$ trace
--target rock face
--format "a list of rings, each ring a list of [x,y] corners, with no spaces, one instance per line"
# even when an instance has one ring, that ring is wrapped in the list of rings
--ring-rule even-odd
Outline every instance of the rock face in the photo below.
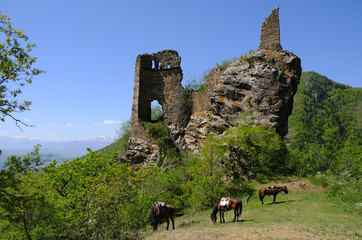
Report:
[[[175,50],[167,50],[153,54],[138,55],[136,63],[134,94],[132,112],[130,137],[126,152],[122,157],[123,161],[128,161],[135,163],[157,162],[160,156],[158,147],[154,140],[146,132],[141,121],[151,121],[151,102],[156,99],[162,107],[164,115],[164,123],[169,127],[171,136],[175,145],[180,149],[186,149],[197,150],[210,133],[220,134],[230,127],[234,126],[240,113],[246,111],[251,112],[256,124],[274,127],[281,136],[286,136],[288,128],[288,118],[292,111],[293,97],[296,92],[301,73],[301,62],[299,58],[290,52],[282,51],[280,43],[278,9],[275,9],[265,21],[262,28],[261,41],[259,49],[251,52],[237,60],[223,71],[219,66],[215,67],[206,78],[206,92],[195,92],[183,88],[181,84],[182,72],[180,65],[181,59]]]
[[[288,126],[288,118],[292,111],[293,101],[293,97],[297,90],[297,87],[301,73],[300,59],[293,54],[286,52],[279,52],[267,50],[260,50],[251,52],[242,59],[235,62],[228,67],[222,75],[220,83],[214,87],[215,89],[211,96],[211,100],[214,112],[219,114],[223,119],[232,124],[239,113],[243,111],[249,111],[251,112],[256,124],[260,124],[264,126],[273,126],[281,136],[287,135]]]

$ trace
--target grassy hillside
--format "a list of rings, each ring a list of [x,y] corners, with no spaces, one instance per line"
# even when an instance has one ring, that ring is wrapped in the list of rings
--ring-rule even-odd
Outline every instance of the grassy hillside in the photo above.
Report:
[[[125,139],[119,138],[121,139],[117,139],[116,141],[109,145],[97,151],[98,153],[106,155],[110,155],[114,152],[118,154],[118,155],[122,155],[125,149],[126,143],[128,143],[123,140]]]
[[[361,220],[361,211],[352,212],[329,196],[322,187],[315,186],[306,180],[294,180],[276,184],[288,186],[289,191],[289,195],[283,194],[278,195],[276,200],[277,204],[269,204],[273,201],[271,196],[264,199],[264,207],[259,200],[257,194],[251,196],[247,205],[243,200],[243,207],[242,222],[232,223],[233,215],[231,211],[225,214],[226,223],[212,225],[210,218],[211,209],[190,213],[190,212],[181,217],[176,218],[175,223],[175,230],[165,231],[166,223],[161,225],[158,232],[152,233],[149,224],[143,231],[143,235],[147,240],[164,239],[221,239],[225,240],[244,239],[361,239],[362,235]],[[273,183],[262,185],[255,183],[254,188],[258,189],[263,186],[273,184]]]

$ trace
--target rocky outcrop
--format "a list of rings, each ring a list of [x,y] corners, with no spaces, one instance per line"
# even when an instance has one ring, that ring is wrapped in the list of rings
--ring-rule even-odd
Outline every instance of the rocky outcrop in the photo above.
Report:
[[[159,150],[154,140],[145,131],[141,121],[151,121],[151,101],[156,100],[162,105],[164,116],[164,122],[168,127],[173,141],[178,149],[186,149],[197,150],[210,133],[221,134],[227,129],[234,126],[241,112],[250,112],[256,124],[274,127],[281,136],[286,136],[288,125],[288,118],[292,111],[293,97],[296,92],[301,73],[301,60],[295,55],[282,49],[280,43],[278,9],[275,9],[263,24],[260,49],[251,52],[237,60],[226,69],[222,69],[218,66],[214,68],[206,78],[205,92],[193,92],[182,87],[181,82],[183,74],[180,65],[181,58],[175,50],[167,50],[153,54],[145,54],[137,56],[135,76],[135,85],[132,112],[130,139],[125,153],[121,159],[134,163],[157,162],[160,157]]]
[[[284,52],[278,52],[266,50],[259,50],[250,53],[229,66],[222,75],[220,83],[214,87],[215,89],[211,96],[211,100],[213,107],[213,111],[218,114],[230,124],[234,123],[238,114],[243,111],[249,111],[251,112],[256,124],[260,124],[264,126],[273,126],[282,137],[287,133],[288,118],[292,111],[293,101],[293,97],[296,92],[299,79],[301,74],[300,59],[292,53]]]

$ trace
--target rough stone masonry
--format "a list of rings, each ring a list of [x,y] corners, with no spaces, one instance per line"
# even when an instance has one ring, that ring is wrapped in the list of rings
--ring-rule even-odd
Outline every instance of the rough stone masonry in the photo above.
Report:
[[[262,27],[259,50],[251,52],[237,60],[226,69],[222,69],[218,66],[213,69],[206,78],[206,89],[203,93],[185,89],[181,84],[183,76],[180,65],[181,59],[177,52],[173,50],[166,50],[152,54],[145,54],[137,56],[135,74],[130,138],[124,154],[120,159],[134,163],[144,164],[148,162],[157,163],[160,157],[159,149],[153,138],[146,132],[142,122],[151,122],[151,102],[156,99],[162,107],[163,113],[163,120],[170,130],[170,134],[175,145],[180,149],[187,149],[196,150],[204,143],[207,136],[211,133],[220,134],[235,124],[240,113],[244,111],[251,112],[255,123],[265,126],[273,126],[282,137],[286,135],[288,128],[288,118],[292,111],[293,101],[301,75],[301,61],[297,56],[287,51],[283,51],[280,42],[280,35],[278,9],[277,7],[265,21]]]

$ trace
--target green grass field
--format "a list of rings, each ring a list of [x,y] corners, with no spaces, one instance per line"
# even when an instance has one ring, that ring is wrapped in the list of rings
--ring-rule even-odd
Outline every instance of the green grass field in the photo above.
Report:
[[[312,184],[306,180],[296,180],[283,183],[270,183],[263,185],[255,184],[254,188],[258,189],[263,186],[272,184],[279,185],[287,185],[290,194],[279,194],[276,200],[277,204],[270,204],[273,198],[268,196],[264,198],[264,206],[259,200],[257,194],[255,194],[249,198],[248,205],[243,199],[243,210],[241,221],[233,223],[233,215],[232,211],[227,212],[225,215],[226,224],[222,224],[218,223],[213,225],[210,218],[211,209],[192,213],[185,212],[184,216],[175,219],[175,230],[166,231],[166,223],[160,224],[158,232],[151,233],[150,226],[142,233],[145,238],[150,240],[159,239],[221,239],[225,240],[246,239],[362,239],[362,219],[360,210],[351,211],[349,207],[334,201],[323,189]]]

